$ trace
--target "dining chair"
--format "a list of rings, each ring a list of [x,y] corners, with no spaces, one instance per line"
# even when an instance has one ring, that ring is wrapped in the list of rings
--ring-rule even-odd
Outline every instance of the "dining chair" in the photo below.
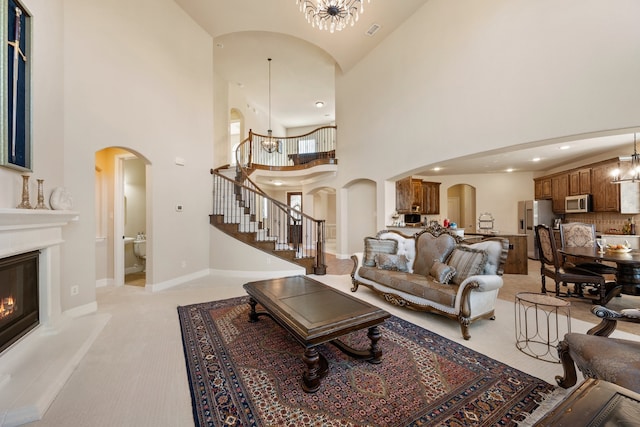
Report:
[[[608,302],[607,297],[607,286],[605,278],[600,274],[574,266],[564,265],[561,255],[558,253],[555,240],[552,234],[552,230],[546,225],[542,224],[535,227],[535,238],[537,242],[539,254],[539,259],[541,263],[541,270],[542,293],[546,293],[546,277],[553,279],[555,283],[555,290],[556,296],[560,296],[560,283],[572,283],[580,290],[586,285],[594,286],[599,292],[599,303],[604,305]],[[613,282],[609,287],[614,286]]]
[[[576,222],[569,223],[560,223],[560,230],[561,242],[563,248],[580,247],[596,247],[596,237],[595,224],[591,224]],[[598,261],[582,262],[577,263],[573,262],[570,263],[565,256],[563,262],[565,266],[576,267],[594,272],[600,274],[605,274],[616,275],[616,267],[608,265]]]

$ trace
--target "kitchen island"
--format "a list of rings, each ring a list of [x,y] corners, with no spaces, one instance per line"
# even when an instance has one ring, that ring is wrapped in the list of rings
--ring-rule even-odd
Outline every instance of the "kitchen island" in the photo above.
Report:
[[[526,234],[490,233],[465,233],[465,242],[473,243],[492,237],[499,237],[509,239],[509,252],[504,267],[504,274],[520,274],[524,275],[528,274],[527,236]]]

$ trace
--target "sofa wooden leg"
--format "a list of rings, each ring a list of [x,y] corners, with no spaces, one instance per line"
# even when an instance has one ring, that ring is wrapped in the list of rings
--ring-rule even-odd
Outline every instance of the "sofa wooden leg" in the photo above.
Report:
[[[470,321],[466,318],[460,318],[459,320],[461,328],[461,332],[463,337],[466,341],[470,339],[469,326]]]
[[[569,353],[569,347],[564,340],[559,342],[557,347],[558,355],[562,363],[563,368],[564,372],[564,377],[560,376],[555,377],[556,381],[560,386],[564,388],[568,388],[573,386],[577,383],[577,378],[575,366],[574,362]]]
[[[350,290],[353,292],[356,292],[358,288],[359,285],[357,281],[356,280],[352,280],[352,286]]]

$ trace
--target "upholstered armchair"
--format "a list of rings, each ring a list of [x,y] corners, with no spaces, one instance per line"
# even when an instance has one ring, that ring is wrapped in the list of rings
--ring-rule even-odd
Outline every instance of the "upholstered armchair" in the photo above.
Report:
[[[561,387],[568,388],[576,384],[577,380],[575,365],[580,370],[585,378],[595,378],[613,383],[640,394],[640,342],[608,337],[616,328],[618,321],[640,323],[640,309],[626,309],[619,312],[600,306],[594,306],[591,311],[602,319],[600,323],[585,334],[577,333],[567,333],[562,341],[558,345],[558,352],[564,371],[564,376],[556,376],[556,380]]]

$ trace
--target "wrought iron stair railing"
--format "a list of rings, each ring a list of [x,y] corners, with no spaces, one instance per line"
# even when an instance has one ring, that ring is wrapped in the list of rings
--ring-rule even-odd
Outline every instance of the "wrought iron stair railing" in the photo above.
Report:
[[[211,170],[213,181],[214,204],[211,224],[226,233],[254,247],[304,267],[307,274],[326,275],[324,247],[325,233],[325,221],[315,219],[270,197],[261,190],[250,180],[238,181],[223,175],[219,170]]]

